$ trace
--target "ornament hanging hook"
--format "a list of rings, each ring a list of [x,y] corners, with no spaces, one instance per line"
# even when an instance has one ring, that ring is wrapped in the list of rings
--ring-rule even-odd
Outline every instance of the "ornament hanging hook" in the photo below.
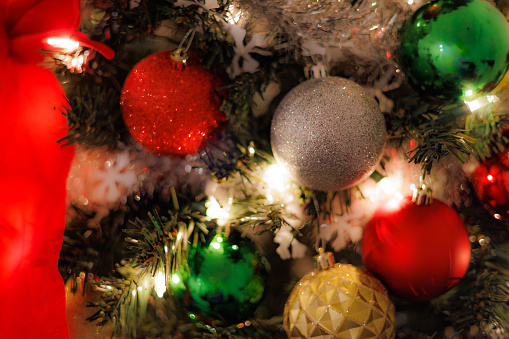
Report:
[[[320,220],[320,211],[318,201],[314,195],[313,194],[312,200],[313,198],[313,202],[317,217],[316,219],[317,229],[317,234],[315,246],[315,251],[319,253],[321,248],[322,250],[326,247],[326,243],[324,239],[320,237],[320,231],[321,227]],[[321,244],[320,242],[321,239]]]
[[[413,184],[412,183],[411,188],[413,191],[412,201],[418,205],[424,205],[424,206],[428,205],[432,203],[432,189],[423,182],[422,178],[421,176],[420,184],[418,188]]]
[[[318,250],[318,255],[314,256],[315,268],[318,270],[325,270],[331,268],[335,263],[334,257],[332,253],[330,252],[325,252],[323,248],[321,246]]]
[[[309,56],[311,60],[307,62],[305,69],[305,75],[307,79],[313,79],[324,78],[328,76],[326,57],[326,55],[316,54],[312,54]]]
[[[185,63],[189,56],[188,51],[194,38],[196,30],[195,28],[188,30],[184,37],[181,41],[177,49],[176,49],[172,52],[172,56],[174,60],[178,61],[183,62]],[[185,48],[183,48],[183,46],[186,41],[187,40],[188,40]]]

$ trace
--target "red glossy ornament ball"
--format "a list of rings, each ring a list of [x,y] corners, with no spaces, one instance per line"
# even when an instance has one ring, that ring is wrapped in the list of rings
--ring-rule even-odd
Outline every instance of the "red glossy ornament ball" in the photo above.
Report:
[[[149,150],[159,155],[181,155],[197,153],[203,142],[225,117],[220,110],[221,100],[217,93],[217,89],[221,86],[220,79],[203,67],[192,57],[185,62],[178,61],[173,58],[171,51],[163,51],[151,55],[140,61],[130,72],[124,83],[121,96],[121,102],[124,120],[132,136]]]
[[[458,284],[466,272],[469,265],[471,250],[469,239],[464,223],[454,209],[437,200],[426,206],[415,204],[410,197],[400,200],[393,199],[380,207],[376,212],[365,228],[362,243],[362,258],[367,269],[379,277],[393,293],[409,300],[418,301],[426,301],[439,296]]]
[[[477,196],[487,210],[497,219],[509,221],[509,147],[501,152],[483,161],[478,166],[472,174],[472,183]],[[508,136],[506,132],[504,135]]]

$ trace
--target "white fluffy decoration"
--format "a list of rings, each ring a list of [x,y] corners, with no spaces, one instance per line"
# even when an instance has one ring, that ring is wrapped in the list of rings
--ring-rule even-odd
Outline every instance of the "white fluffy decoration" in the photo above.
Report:
[[[205,187],[205,183],[212,180],[207,170],[202,168],[203,164],[197,155],[188,155],[184,158],[157,156],[142,149],[131,150],[131,155],[133,153],[135,165],[139,172],[138,178],[139,182],[139,190],[141,194],[147,194],[150,198],[157,191],[160,199],[170,199],[170,188],[174,187],[177,191],[184,190],[194,195],[198,195],[202,193]]]

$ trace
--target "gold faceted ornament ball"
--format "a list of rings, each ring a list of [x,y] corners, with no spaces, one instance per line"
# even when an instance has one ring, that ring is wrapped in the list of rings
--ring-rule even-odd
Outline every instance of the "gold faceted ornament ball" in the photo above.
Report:
[[[383,284],[369,273],[352,265],[342,264],[336,264],[330,268],[322,271],[316,270],[309,273],[298,282],[291,293],[284,308],[284,327],[290,339],[299,338],[342,338],[355,339],[378,338],[395,338],[395,309]]]

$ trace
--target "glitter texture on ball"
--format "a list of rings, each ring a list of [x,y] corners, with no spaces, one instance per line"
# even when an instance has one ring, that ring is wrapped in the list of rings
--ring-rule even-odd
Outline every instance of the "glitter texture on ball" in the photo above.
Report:
[[[220,80],[191,57],[185,63],[172,59],[172,51],[161,51],[145,58],[136,65],[125,80],[122,91],[121,102],[124,120],[131,134],[135,139],[149,150],[158,155],[182,155],[195,153],[199,150],[203,142],[225,117],[219,109],[221,101],[216,91],[221,85]]]
[[[377,103],[360,85],[341,77],[330,77],[306,81],[294,88],[283,98],[274,115],[271,128],[271,144],[274,155],[278,163],[284,166],[291,176],[301,185],[311,189],[322,191],[334,191],[350,187],[360,182],[370,175],[380,160],[385,142],[386,132],[384,118]]]

